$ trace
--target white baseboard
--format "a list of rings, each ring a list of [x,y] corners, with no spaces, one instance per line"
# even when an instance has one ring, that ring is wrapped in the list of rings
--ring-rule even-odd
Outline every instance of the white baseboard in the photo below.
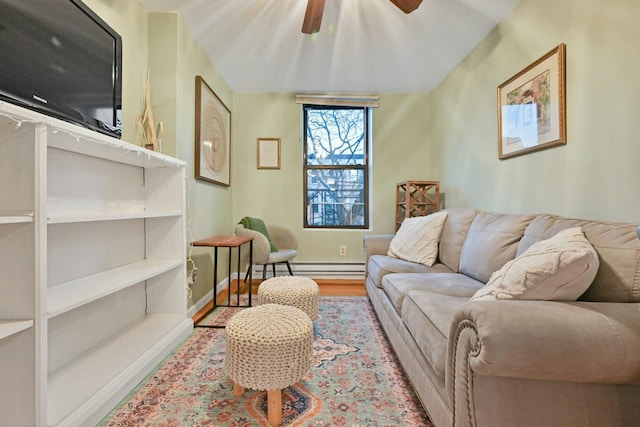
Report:
[[[364,263],[290,263],[293,274],[318,279],[364,279]],[[212,289],[193,305],[188,310],[188,316],[192,317],[208,303],[212,300],[213,294]],[[276,264],[276,276],[289,275],[286,264]],[[261,279],[263,272],[263,265],[254,265],[252,274],[254,279]],[[218,292],[227,289],[229,282],[227,277],[217,285]],[[272,267],[270,264],[267,269],[267,278],[273,277]],[[238,278],[238,273],[232,273],[232,280]],[[244,279],[244,272],[239,278]]]
[[[187,317],[193,318],[208,302],[212,301],[213,295],[213,288],[203,296],[191,306],[187,309]],[[219,282],[216,290],[219,292],[228,288],[229,284],[228,277]],[[237,279],[237,273],[232,273],[232,279]]]

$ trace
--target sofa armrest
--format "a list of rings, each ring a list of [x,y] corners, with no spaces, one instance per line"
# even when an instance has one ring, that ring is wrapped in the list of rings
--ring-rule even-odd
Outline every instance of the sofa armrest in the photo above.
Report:
[[[391,241],[394,235],[368,235],[364,237],[363,241],[365,256],[366,259],[373,255],[386,255]]]
[[[373,255],[386,255],[391,241],[394,236],[393,233],[389,235],[368,235],[363,238],[364,253],[365,257],[364,263],[365,277],[365,282],[368,272],[368,264],[369,258]]]
[[[462,306],[454,315],[450,330],[447,359],[447,380],[457,387],[455,377],[472,375],[508,377],[545,380],[625,384],[640,383],[640,303],[610,303],[535,301],[470,301]]]

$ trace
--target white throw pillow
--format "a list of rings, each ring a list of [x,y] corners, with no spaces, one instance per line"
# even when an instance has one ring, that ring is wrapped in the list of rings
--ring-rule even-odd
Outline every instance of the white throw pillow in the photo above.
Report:
[[[425,216],[406,218],[402,223],[400,228],[392,239],[388,250],[387,255],[395,257],[404,260],[431,266],[435,263],[438,252],[438,246],[444,223],[447,216],[447,211],[441,211]]]
[[[580,227],[573,227],[561,231],[551,238],[535,243],[519,256],[508,262],[500,269],[494,272],[485,286],[476,292],[471,300],[497,300],[512,299],[537,300],[575,301],[585,292],[595,278],[599,265],[599,259],[596,251],[586,238]]]

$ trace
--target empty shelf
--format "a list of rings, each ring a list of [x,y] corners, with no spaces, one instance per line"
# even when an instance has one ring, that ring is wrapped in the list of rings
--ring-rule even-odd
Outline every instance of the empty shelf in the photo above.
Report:
[[[180,266],[185,262],[181,259],[147,259],[75,280],[48,288],[47,307],[48,319],[68,311],[153,277]]]

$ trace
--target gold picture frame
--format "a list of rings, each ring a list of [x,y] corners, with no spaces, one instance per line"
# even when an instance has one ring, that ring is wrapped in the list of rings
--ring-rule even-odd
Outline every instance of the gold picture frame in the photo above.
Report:
[[[497,92],[498,104],[498,145],[499,159],[506,159],[544,149],[566,144],[565,48],[565,44],[560,44],[523,70],[499,86]]]
[[[230,186],[231,127],[231,112],[200,75],[195,77],[195,85],[196,98],[195,107],[195,178],[201,180],[225,186]]]
[[[281,142],[280,138],[257,138],[257,169],[281,169],[281,152],[280,146]]]

